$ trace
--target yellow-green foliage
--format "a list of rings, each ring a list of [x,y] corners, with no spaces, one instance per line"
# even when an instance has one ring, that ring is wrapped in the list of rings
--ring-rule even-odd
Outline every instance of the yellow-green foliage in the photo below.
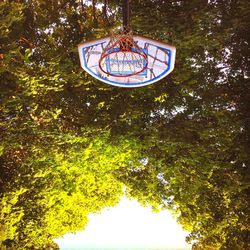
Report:
[[[60,138],[60,148],[57,144],[48,151],[41,148],[37,145],[32,145],[32,154],[20,166],[19,173],[14,185],[8,186],[13,191],[9,193],[5,193],[1,200],[2,211],[1,212],[1,242],[11,241],[13,247],[16,243],[18,247],[30,248],[33,246],[42,247],[45,242],[51,242],[53,238],[62,236],[66,233],[82,230],[87,224],[88,220],[88,214],[101,211],[105,207],[115,206],[119,202],[119,197],[123,194],[122,187],[122,183],[115,178],[113,174],[119,168],[124,167],[133,156],[131,148],[137,143],[121,138],[115,142],[110,141],[108,132],[96,134],[93,138],[89,135],[84,140],[81,136],[71,135],[65,136],[65,144]]]

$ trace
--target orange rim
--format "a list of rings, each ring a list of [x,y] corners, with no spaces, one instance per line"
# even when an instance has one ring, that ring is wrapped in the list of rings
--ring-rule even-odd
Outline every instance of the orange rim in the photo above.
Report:
[[[127,75],[118,74],[120,75],[110,73],[106,71],[102,68],[101,64],[106,57],[111,55],[112,54],[122,52],[127,52],[125,51],[119,50],[121,51],[114,51],[110,53],[106,54],[102,56],[101,57],[99,61],[99,67],[103,73],[107,74],[108,76],[123,77],[128,77],[142,73],[147,67],[148,63],[147,59],[147,55],[144,53],[137,52],[131,51],[129,52],[140,55],[141,56],[145,59],[146,63],[144,67],[140,71],[130,74],[125,74]],[[128,49],[127,51],[129,51]]]

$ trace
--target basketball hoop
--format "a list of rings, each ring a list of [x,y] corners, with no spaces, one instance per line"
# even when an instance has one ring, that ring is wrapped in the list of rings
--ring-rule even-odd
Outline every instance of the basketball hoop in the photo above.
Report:
[[[173,71],[176,52],[176,48],[163,42],[161,42],[145,37],[132,34],[129,24],[130,17],[129,4],[129,0],[122,0],[123,4],[123,30],[121,33],[107,37],[100,38],[96,40],[82,43],[78,45],[78,49],[82,68],[87,72],[97,79],[105,83],[121,87],[139,87],[154,83],[162,79]]]
[[[137,75],[144,72],[147,68],[148,63],[147,58],[147,50],[139,47],[133,38],[132,32],[127,32],[129,33],[124,33],[116,35],[111,36],[110,41],[104,49],[99,61],[99,66],[102,72],[110,76],[121,77],[128,77],[132,76]]]

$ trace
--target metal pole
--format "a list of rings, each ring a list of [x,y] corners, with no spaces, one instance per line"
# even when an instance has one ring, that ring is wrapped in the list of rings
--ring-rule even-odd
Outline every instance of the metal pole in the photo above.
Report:
[[[126,32],[124,33],[129,32],[130,28],[129,27],[130,16],[129,1],[131,0],[123,0],[123,31]]]

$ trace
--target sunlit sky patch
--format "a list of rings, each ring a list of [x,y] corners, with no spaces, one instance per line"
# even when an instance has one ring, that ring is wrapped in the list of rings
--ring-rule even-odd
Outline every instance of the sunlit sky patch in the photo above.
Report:
[[[180,225],[178,225],[172,215],[167,211],[163,211],[159,213],[153,213],[150,208],[144,208],[135,200],[130,200],[124,197],[123,197],[120,202],[115,208],[105,209],[99,214],[91,214],[89,217],[89,223],[85,230],[76,234],[66,234],[63,238],[55,240],[59,245],[61,250],[72,250],[93,249],[97,250],[110,249],[131,249],[135,250],[140,249],[155,249],[184,250],[191,249],[191,246],[184,241],[188,233],[183,231]]]

